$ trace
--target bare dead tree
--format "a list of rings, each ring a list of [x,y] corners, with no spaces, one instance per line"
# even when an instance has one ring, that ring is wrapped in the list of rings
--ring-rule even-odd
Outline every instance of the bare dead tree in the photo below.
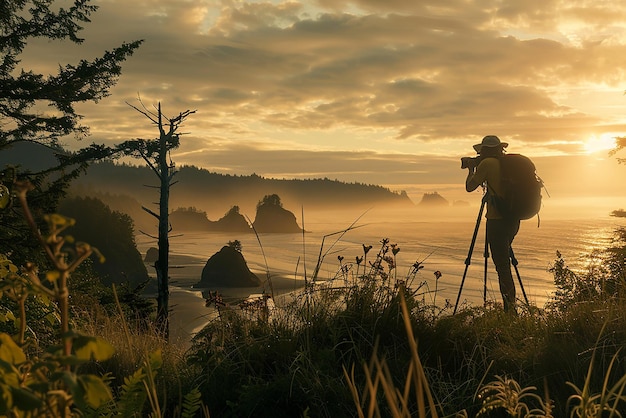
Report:
[[[187,117],[196,112],[188,109],[172,119],[164,116],[161,110],[161,103],[159,103],[156,112],[147,109],[140,100],[142,107],[130,106],[150,120],[158,128],[159,138],[150,140],[138,139],[125,142],[118,147],[126,154],[143,159],[159,179],[160,183],[159,209],[158,214],[142,205],[144,210],[154,216],[158,221],[158,258],[154,265],[157,277],[157,325],[165,337],[169,339],[169,233],[171,229],[168,218],[169,210],[169,198],[170,188],[174,183],[173,178],[176,173],[175,164],[171,161],[170,151],[178,147],[180,143],[180,134],[178,130]]]

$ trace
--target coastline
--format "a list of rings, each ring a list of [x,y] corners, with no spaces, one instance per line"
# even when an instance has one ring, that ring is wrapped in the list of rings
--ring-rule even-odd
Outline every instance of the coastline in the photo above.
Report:
[[[267,293],[271,292],[269,284],[263,286],[239,288],[231,287],[199,288],[193,286],[200,281],[202,270],[207,261],[193,256],[172,253],[169,258],[170,294],[169,302],[170,314],[170,337],[172,342],[188,346],[196,333],[206,326],[210,321],[216,318],[216,311],[214,307],[207,307],[203,292],[210,290],[219,292],[228,304],[237,304],[253,294]],[[299,290],[304,286],[304,281],[286,277],[277,276],[271,278],[271,287],[275,297],[284,294]],[[146,263],[150,277],[154,279],[154,267]],[[263,278],[265,273],[254,272]]]

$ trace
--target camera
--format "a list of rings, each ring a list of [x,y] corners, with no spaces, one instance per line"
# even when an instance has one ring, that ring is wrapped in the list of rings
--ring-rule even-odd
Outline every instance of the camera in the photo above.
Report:
[[[475,168],[480,162],[480,157],[462,157],[461,160],[461,167],[462,169],[469,168]]]

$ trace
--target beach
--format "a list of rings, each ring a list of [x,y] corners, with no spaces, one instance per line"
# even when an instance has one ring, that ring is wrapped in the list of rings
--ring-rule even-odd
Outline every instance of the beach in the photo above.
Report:
[[[402,249],[397,255],[398,276],[405,276],[417,259],[424,266],[417,278],[417,282],[426,282],[428,290],[436,290],[436,301],[441,305],[447,300],[454,304],[462,289],[460,302],[475,305],[483,304],[485,283],[487,287],[487,300],[499,301],[497,276],[490,260],[488,264],[488,278],[484,280],[484,226],[479,234],[471,265],[467,265],[468,247],[474,225],[472,219],[461,221],[452,219],[444,222],[404,219],[400,218],[367,223],[361,228],[351,230],[337,242],[328,235],[345,227],[347,221],[337,218],[308,224],[311,231],[304,237],[300,234],[262,234],[258,239],[252,234],[211,234],[189,231],[170,240],[170,334],[173,340],[188,344],[194,334],[215,317],[215,308],[206,306],[202,291],[219,291],[227,303],[236,306],[251,294],[272,293],[276,296],[301,289],[304,284],[304,276],[311,277],[320,255],[325,255],[318,276],[318,280],[327,280],[335,276],[339,267],[338,257],[345,257],[344,264],[350,262],[363,253],[363,244],[375,245],[370,255],[374,254],[381,236],[388,237]],[[542,308],[554,291],[554,280],[549,268],[554,262],[556,250],[561,253],[570,268],[585,270],[596,259],[590,255],[611,245],[616,227],[626,227],[626,218],[605,217],[594,219],[553,220],[548,217],[542,218],[540,228],[536,220],[524,222],[514,244],[522,281],[530,303]],[[266,287],[196,289],[207,260],[229,241],[238,239],[242,244],[242,251],[249,268],[265,283]],[[137,247],[142,255],[156,243],[147,237],[137,235]],[[155,277],[154,267],[146,262],[150,276]],[[426,303],[435,297],[433,293],[426,295]],[[267,279],[267,269],[271,275],[271,288]],[[466,272],[468,280],[462,281]]]
[[[207,260],[187,255],[172,253],[169,258],[170,266],[170,297],[169,301],[170,315],[170,341],[188,347],[194,335],[212,320],[216,318],[216,312],[214,308],[206,306],[206,300],[202,293],[209,290],[220,292],[227,304],[236,306],[250,295],[264,293],[269,293],[273,291],[276,296],[301,289],[304,285],[304,281],[282,276],[271,277],[271,287],[266,277],[259,276],[266,286],[235,288],[216,287],[209,289],[198,288],[194,287],[200,280],[202,271]],[[147,265],[150,276],[154,279],[154,267]]]

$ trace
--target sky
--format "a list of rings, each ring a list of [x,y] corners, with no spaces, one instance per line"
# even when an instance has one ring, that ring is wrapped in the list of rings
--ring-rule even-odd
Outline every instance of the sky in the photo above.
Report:
[[[460,157],[476,155],[471,146],[492,133],[509,144],[508,152],[526,154],[534,160],[552,198],[614,199],[611,204],[626,207],[623,189],[626,167],[607,155],[617,136],[626,136],[626,2],[602,0],[324,0],[308,1],[166,0],[95,0],[99,8],[81,34],[85,39],[81,46],[42,39],[30,43],[23,58],[24,67],[54,72],[57,67],[85,58],[94,58],[126,41],[144,39],[143,45],[123,65],[121,78],[105,100],[76,107],[92,135],[80,142],[66,140],[70,148],[92,143],[115,143],[134,138],[155,138],[158,130],[130,105],[152,109],[160,102],[166,116],[174,117],[187,110],[195,111],[181,128],[181,146],[171,157],[179,165],[194,165],[216,172],[240,175],[256,174],[273,178],[326,178],[386,186],[393,190],[406,190],[416,202],[424,192],[437,191],[451,199],[475,199],[464,191],[465,172],[460,169]]]

